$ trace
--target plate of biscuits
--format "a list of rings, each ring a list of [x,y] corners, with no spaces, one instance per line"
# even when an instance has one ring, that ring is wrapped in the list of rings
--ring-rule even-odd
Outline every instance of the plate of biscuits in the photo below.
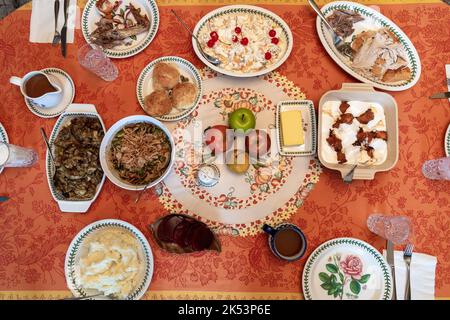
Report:
[[[179,57],[171,56],[165,56],[157,59],[148,64],[141,73],[137,82],[137,97],[140,105],[147,114],[161,121],[177,121],[186,117],[193,111],[199,102],[202,95],[202,84],[201,77],[197,69],[188,61]]]

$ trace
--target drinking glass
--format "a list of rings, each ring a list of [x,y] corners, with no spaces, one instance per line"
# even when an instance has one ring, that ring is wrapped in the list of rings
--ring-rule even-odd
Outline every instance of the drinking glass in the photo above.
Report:
[[[422,167],[422,172],[425,177],[429,179],[438,180],[450,180],[450,157],[438,158],[440,159],[429,160],[424,163]]]
[[[99,46],[88,44],[84,44],[78,51],[78,60],[81,65],[85,68],[89,70],[101,78],[106,81],[111,81],[115,80],[118,76],[118,71],[117,67],[113,64],[110,58],[106,56]]]
[[[34,165],[38,160],[38,156],[36,152],[32,149],[18,146],[2,142],[0,142],[0,167],[30,167]]]
[[[388,216],[381,214],[373,214],[368,217],[367,221],[367,225],[370,231],[386,239],[391,241],[395,244],[398,245],[407,243],[410,238],[412,231],[412,227],[411,222],[409,218],[405,216]]]

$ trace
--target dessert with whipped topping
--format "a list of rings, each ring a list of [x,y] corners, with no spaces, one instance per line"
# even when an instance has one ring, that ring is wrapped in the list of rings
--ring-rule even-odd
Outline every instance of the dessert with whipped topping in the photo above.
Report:
[[[323,105],[322,112],[322,156],[325,161],[330,163],[368,165],[378,165],[384,163],[387,157],[387,140],[386,121],[383,106],[378,103],[357,101],[328,101]]]
[[[272,19],[264,15],[251,13],[228,13],[211,18],[199,31],[198,37],[200,41],[202,48],[206,53],[217,58],[221,61],[220,67],[226,70],[242,73],[256,72],[265,68],[279,61],[283,56],[287,49],[287,39],[280,25]]]
[[[124,299],[131,294],[138,284],[138,276],[141,271],[143,265],[140,253],[140,245],[135,237],[130,232],[120,229],[105,229],[99,231],[88,238],[84,244],[86,248],[82,254],[79,264],[80,284],[84,289],[94,289],[99,291],[106,295],[113,295],[120,299]]]

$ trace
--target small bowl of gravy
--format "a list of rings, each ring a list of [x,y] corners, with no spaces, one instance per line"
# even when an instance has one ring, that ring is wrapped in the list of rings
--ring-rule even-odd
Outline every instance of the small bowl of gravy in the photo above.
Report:
[[[266,224],[263,225],[263,231],[269,234],[269,246],[274,255],[283,260],[291,262],[299,259],[305,254],[307,246],[306,238],[300,228],[293,224],[288,223],[284,223],[274,227],[272,227]]]
[[[60,103],[63,96],[62,90],[59,86],[52,82],[50,80],[46,74],[40,71],[32,71],[27,74],[21,78],[14,76],[10,78],[10,83],[19,86],[22,94],[32,103],[37,106],[45,108],[49,108],[54,107]]]

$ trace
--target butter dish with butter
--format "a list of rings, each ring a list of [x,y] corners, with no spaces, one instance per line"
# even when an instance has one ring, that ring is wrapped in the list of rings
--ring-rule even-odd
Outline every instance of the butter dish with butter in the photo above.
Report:
[[[277,136],[278,148],[280,155],[287,156],[310,156],[316,154],[317,135],[316,120],[313,102],[309,100],[300,100],[298,101],[281,101],[277,106],[276,118]]]

